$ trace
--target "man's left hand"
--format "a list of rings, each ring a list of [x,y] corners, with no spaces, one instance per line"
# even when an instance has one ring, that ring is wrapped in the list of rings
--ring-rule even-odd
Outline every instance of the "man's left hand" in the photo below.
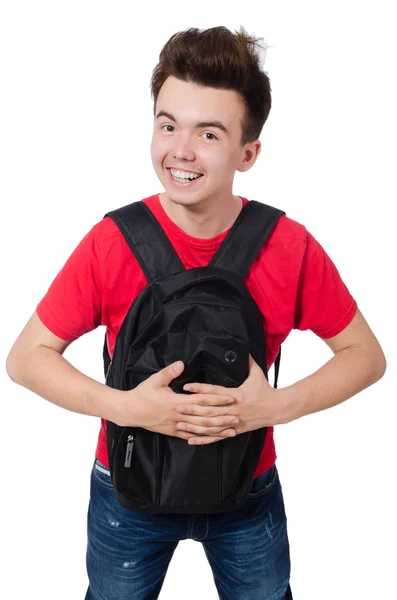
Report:
[[[261,368],[250,355],[248,376],[242,385],[237,388],[229,388],[216,385],[200,383],[191,383],[184,385],[183,390],[200,394],[219,394],[231,396],[234,400],[227,410],[227,414],[234,414],[239,420],[238,424],[233,426],[237,434],[255,430],[263,427],[272,426],[282,422],[281,417],[281,400],[279,392],[270,385]],[[199,434],[189,438],[188,443],[197,445],[211,443],[209,436],[202,435],[202,429],[193,424],[198,417],[208,417],[213,415],[213,408],[198,404],[187,404],[183,406],[182,402],[178,410],[184,415],[182,420],[177,424],[177,428],[192,433]],[[189,416],[195,416],[189,423]]]

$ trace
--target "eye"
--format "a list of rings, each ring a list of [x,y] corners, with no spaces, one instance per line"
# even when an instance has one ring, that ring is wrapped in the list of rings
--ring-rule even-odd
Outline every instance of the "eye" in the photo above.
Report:
[[[206,132],[202,135],[208,135],[212,136],[209,141],[212,139],[218,139],[213,133],[209,132]]]
[[[169,124],[165,124],[160,127],[161,131],[162,130],[166,133],[170,133],[174,130],[174,126],[173,126]],[[208,135],[213,137],[207,138],[208,141],[216,140],[218,139],[213,133],[209,132],[204,132],[203,136],[204,135]],[[171,131],[166,129],[164,128],[171,128]]]

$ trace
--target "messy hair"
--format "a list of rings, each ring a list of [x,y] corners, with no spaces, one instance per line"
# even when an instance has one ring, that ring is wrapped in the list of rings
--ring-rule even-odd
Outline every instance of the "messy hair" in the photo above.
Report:
[[[160,89],[170,75],[184,81],[215,88],[233,90],[239,94],[245,105],[245,114],[242,124],[241,146],[258,139],[271,109],[271,93],[270,80],[261,65],[265,49],[260,42],[262,38],[255,38],[247,34],[243,27],[234,33],[223,26],[202,30],[192,28],[174,34],[161,50],[158,63],[153,72],[151,80],[151,91],[155,110]]]

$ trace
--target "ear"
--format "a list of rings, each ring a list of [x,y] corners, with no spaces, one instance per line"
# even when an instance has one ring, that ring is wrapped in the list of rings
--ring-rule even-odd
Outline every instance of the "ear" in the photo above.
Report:
[[[242,172],[248,171],[255,163],[261,151],[261,143],[258,139],[254,141],[246,144],[244,148],[239,166],[237,167],[237,171]]]

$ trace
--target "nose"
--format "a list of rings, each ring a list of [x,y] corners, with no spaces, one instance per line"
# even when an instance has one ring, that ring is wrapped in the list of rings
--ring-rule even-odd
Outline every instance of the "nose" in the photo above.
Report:
[[[195,156],[194,150],[193,150],[191,141],[190,136],[175,136],[174,140],[173,151],[173,158],[180,160],[193,161]]]

